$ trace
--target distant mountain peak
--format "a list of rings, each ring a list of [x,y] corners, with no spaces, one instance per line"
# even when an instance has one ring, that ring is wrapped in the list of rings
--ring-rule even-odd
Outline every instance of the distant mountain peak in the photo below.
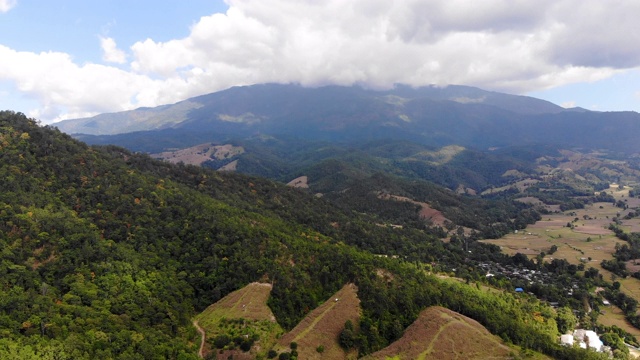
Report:
[[[534,98],[487,91],[478,88],[458,85],[438,86],[433,85],[415,88],[407,85],[397,85],[388,90],[371,90],[356,86],[328,86],[309,88],[294,84],[260,84],[256,85],[233,87],[226,90],[194,97],[180,102],[151,108],[145,107],[127,111],[101,114],[88,118],[66,120],[55,124],[62,131],[73,134],[110,135],[175,127],[202,118],[204,113],[223,121],[253,125],[277,110],[281,113],[287,109],[306,103],[320,107],[324,101],[329,107],[351,99],[360,101],[378,98],[391,105],[401,106],[412,100],[429,99],[436,101],[448,100],[462,104],[482,104],[522,114],[557,113],[563,111],[562,107]],[[408,117],[401,117],[405,122]]]

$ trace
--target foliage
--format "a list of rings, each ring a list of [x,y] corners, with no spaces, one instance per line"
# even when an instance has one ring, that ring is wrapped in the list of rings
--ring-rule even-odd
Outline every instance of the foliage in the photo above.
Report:
[[[423,263],[442,262],[444,267],[469,265],[468,253],[455,243],[445,245],[424,228],[393,229],[377,225],[377,218],[368,214],[356,214],[312,195],[265,180],[182,165],[169,165],[117,147],[89,147],[50,127],[42,127],[18,113],[0,111],[0,250],[0,358],[90,359],[97,358],[141,359],[146,358],[197,359],[196,334],[190,319],[197,312],[236,289],[261,278],[274,283],[269,304],[281,325],[290,330],[303,316],[347,282],[357,283],[363,314],[358,326],[353,326],[354,345],[363,354],[380,349],[399,337],[425,306],[440,304],[475,319],[505,340],[561,358],[571,358],[574,351],[556,346],[557,328],[552,310],[538,300],[484,292],[466,285],[446,282],[425,273]],[[513,203],[494,211],[490,203],[478,202],[486,208],[485,220],[519,212]],[[480,256],[507,259],[497,254],[497,249],[473,243],[473,250]],[[216,343],[243,347],[243,340],[233,337],[212,340]],[[379,268],[393,275],[395,280],[390,282],[376,275]],[[399,260],[371,254],[402,255]],[[428,191],[423,185],[416,185],[412,192]]]

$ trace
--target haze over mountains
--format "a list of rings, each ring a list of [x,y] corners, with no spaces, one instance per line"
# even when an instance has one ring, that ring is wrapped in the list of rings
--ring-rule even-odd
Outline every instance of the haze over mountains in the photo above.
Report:
[[[329,86],[317,88],[305,88],[295,85],[266,84],[231,88],[227,90],[193,98],[171,105],[100,115],[90,118],[63,121],[55,125],[60,129],[90,143],[100,144],[111,143],[123,145],[135,150],[158,152],[171,148],[182,148],[209,141],[224,141],[258,135],[288,136],[300,139],[339,142],[361,142],[379,139],[401,139],[432,146],[458,145],[482,149],[528,144],[550,144],[591,149],[603,149],[632,153],[640,151],[636,140],[640,134],[640,114],[633,112],[592,112],[580,108],[566,109],[549,102],[529,97],[504,94],[465,86],[429,87],[415,88],[400,86],[384,91],[368,90],[358,87]],[[153,136],[153,144],[139,140]]]

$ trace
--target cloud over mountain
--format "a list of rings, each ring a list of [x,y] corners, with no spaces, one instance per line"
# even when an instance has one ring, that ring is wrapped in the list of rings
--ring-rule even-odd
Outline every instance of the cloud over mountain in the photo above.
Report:
[[[100,38],[106,65],[85,64],[63,53],[23,53],[0,46],[0,69],[12,63],[14,68],[0,72],[0,79],[8,79],[41,102],[39,115],[48,119],[76,117],[93,113],[168,103],[237,85],[270,82],[292,82],[310,86],[330,84],[346,85],[355,84],[376,88],[386,88],[395,83],[415,85],[440,84],[467,84],[500,91],[518,93],[549,88],[570,83],[602,80],[618,72],[640,67],[640,34],[634,19],[640,12],[640,5],[632,0],[611,2],[566,0],[515,1],[493,0],[470,2],[459,0],[408,1],[362,0],[325,2],[282,0],[228,0],[229,10],[200,18],[191,28],[188,36],[167,41],[159,41],[149,38],[132,43],[125,53],[116,47],[117,39]],[[32,74],[49,74],[55,64],[57,74],[37,77]],[[22,64],[24,58],[30,58],[28,72]],[[97,84],[97,92],[87,89]],[[106,103],[105,93],[112,94]]]

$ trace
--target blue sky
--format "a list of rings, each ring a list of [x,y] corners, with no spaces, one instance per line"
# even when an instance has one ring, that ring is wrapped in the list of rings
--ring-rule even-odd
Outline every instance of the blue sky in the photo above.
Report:
[[[59,51],[71,54],[79,60],[97,62],[101,61],[101,53],[98,38],[103,35],[117,39],[124,46],[133,45],[136,41],[152,38],[157,41],[165,41],[188,36],[190,26],[197,22],[200,17],[217,12],[225,12],[228,7],[223,1],[207,0],[172,1],[100,0],[66,0],[54,1],[32,0],[17,0],[14,7],[0,18],[0,43],[16,50],[37,52],[46,51]]]
[[[64,119],[176,102],[189,97],[220,90],[233,86],[268,82],[297,83],[307,86],[333,84],[385,88],[401,83],[415,86],[456,84],[476,86],[490,90],[534,96],[568,107],[576,106],[599,111],[640,110],[640,1],[620,0],[612,3],[595,0],[534,0],[514,2],[503,0],[472,2],[465,0],[421,0],[414,1],[360,0],[302,1],[296,0],[158,1],[136,0],[62,0],[56,1],[0,0],[0,108],[21,111],[46,123]]]

